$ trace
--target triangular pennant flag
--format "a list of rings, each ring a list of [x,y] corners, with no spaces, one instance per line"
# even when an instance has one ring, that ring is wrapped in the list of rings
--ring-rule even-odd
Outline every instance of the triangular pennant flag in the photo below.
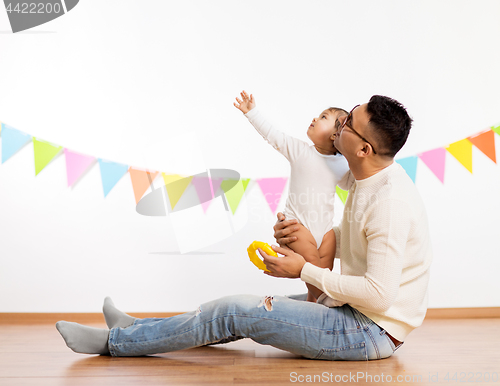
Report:
[[[129,167],[126,165],[114,162],[104,160],[99,158],[98,160],[100,168],[102,184],[105,198],[107,195],[117,183],[127,172]]]
[[[192,186],[193,184],[195,188],[204,212],[205,213],[213,197],[212,192],[212,186],[209,177],[201,176],[194,176],[192,182]]]
[[[418,156],[428,167],[436,176],[444,184],[444,177],[446,154],[446,150],[443,148],[439,148],[418,154]]]
[[[33,138],[34,159],[35,165],[35,175],[38,175],[50,162],[63,148],[63,147],[35,138]]]
[[[0,121],[0,135],[1,137],[2,125],[3,125]]]
[[[241,182],[242,180],[243,187],[246,192],[247,186],[248,186],[250,181],[252,180],[249,179],[242,179]]]
[[[463,166],[472,173],[472,144],[467,138],[462,140],[458,141],[451,144],[446,148]]]
[[[273,214],[275,214],[276,210],[281,199],[281,195],[284,189],[287,182],[288,178],[263,178],[256,180]]]
[[[191,182],[193,178],[192,176],[188,177],[185,177],[178,174],[168,174],[162,173],[163,178],[165,183],[167,194],[168,195],[171,207],[173,210],[176,205],[186,189]]]
[[[26,144],[30,141],[32,137],[30,135],[20,131],[8,125],[2,123],[2,164],[18,151]]]
[[[237,209],[250,180],[251,179],[241,179],[235,183],[236,180],[232,179],[228,179],[221,182],[221,187],[225,194],[225,196],[233,214],[234,215]]]
[[[223,178],[209,178],[209,183],[210,181],[211,187],[212,197],[215,198],[219,195],[218,194]],[[213,199],[210,200],[205,202],[201,203],[204,213],[206,213],[207,210],[211,203],[212,203]]]
[[[210,179],[212,187],[212,191],[213,195],[214,198],[218,196],[219,191],[221,187],[221,184],[223,180],[222,176],[217,178],[212,178]]]
[[[405,170],[414,183],[415,183],[416,177],[417,165],[418,157],[416,156],[411,156],[405,158],[396,160]]]
[[[95,159],[95,157],[90,156],[74,152],[64,148],[64,152],[66,160],[67,179],[68,183],[68,187],[73,185],[83,174],[92,163]]]
[[[342,189],[338,186],[336,186],[336,192],[342,203],[345,205],[347,199],[348,193],[348,191]]]
[[[136,204],[139,202],[144,194],[151,185],[158,174],[158,172],[152,172],[140,169],[130,167],[129,171],[133,187]]]
[[[480,150],[494,162],[496,163],[496,158],[495,143],[494,132],[490,129],[483,132],[467,138],[470,142]]]
[[[491,129],[495,132],[500,135],[500,124],[499,126],[494,127]]]

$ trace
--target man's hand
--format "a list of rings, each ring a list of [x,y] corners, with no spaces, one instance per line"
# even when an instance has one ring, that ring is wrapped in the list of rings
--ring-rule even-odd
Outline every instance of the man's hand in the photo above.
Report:
[[[301,255],[294,252],[291,249],[272,246],[273,250],[283,255],[283,256],[274,257],[267,254],[260,248],[258,250],[260,254],[264,259],[264,263],[270,272],[263,271],[266,274],[274,277],[295,278],[299,278],[303,267],[306,261]]]
[[[252,94],[251,93],[249,97],[245,90],[240,93],[242,100],[236,98],[237,103],[233,103],[235,104],[233,105],[245,114],[256,106],[256,104]]]
[[[285,217],[283,213],[279,212],[277,215],[278,220],[273,228],[275,232],[274,236],[277,242],[281,246],[285,246],[290,243],[297,240],[297,237],[285,237],[288,235],[300,229],[298,226],[294,226],[299,222],[295,219],[289,220],[285,220]]]

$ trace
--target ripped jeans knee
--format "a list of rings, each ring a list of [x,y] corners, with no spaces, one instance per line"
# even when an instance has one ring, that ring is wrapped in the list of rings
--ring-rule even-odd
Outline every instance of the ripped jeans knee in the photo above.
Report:
[[[273,302],[274,298],[275,297],[267,295],[269,296],[265,296],[259,304],[258,307],[265,307],[263,308],[267,311],[272,311],[273,309]]]

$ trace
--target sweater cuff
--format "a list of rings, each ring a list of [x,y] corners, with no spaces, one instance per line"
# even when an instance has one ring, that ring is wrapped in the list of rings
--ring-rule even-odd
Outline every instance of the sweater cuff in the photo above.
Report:
[[[308,262],[306,262],[303,267],[300,276],[301,280],[307,283],[311,284],[321,290],[323,290],[321,280],[323,268],[318,267]]]
[[[254,118],[258,113],[257,107],[254,107],[245,114],[244,115],[250,120]]]

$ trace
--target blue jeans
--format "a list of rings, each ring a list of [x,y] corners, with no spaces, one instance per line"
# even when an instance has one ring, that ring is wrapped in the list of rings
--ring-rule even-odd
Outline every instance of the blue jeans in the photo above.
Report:
[[[392,355],[395,350],[393,342],[378,325],[355,309],[346,304],[341,307],[329,308],[323,305],[280,296],[266,297],[247,295],[235,295],[202,304],[197,310],[168,318],[155,318],[137,319],[132,326],[125,328],[113,328],[110,332],[108,346],[112,356],[138,356],[175,351],[195,347],[226,342],[245,338],[249,338],[260,344],[269,345],[307,358],[329,360],[370,360],[386,358]]]

